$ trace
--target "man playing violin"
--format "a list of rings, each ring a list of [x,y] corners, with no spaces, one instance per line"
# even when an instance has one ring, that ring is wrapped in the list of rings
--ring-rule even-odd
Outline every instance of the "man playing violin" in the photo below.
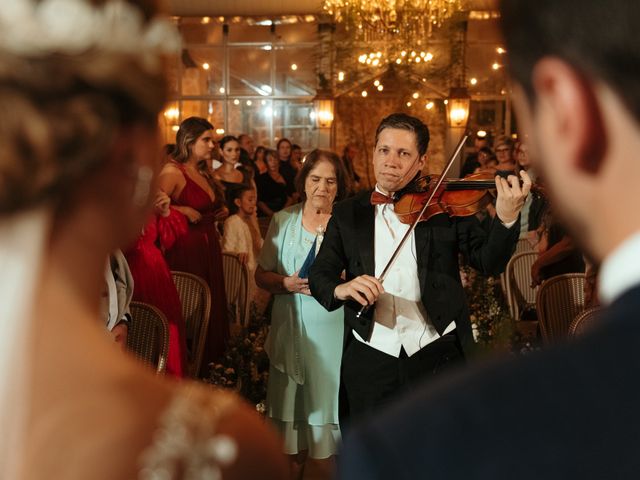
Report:
[[[340,479],[372,480],[428,478],[548,480],[581,479],[637,479],[640,471],[639,441],[640,423],[640,358],[637,347],[640,342],[640,161],[640,83],[635,68],[640,62],[638,28],[640,1],[562,0],[535,2],[528,0],[504,0],[500,2],[500,19],[509,59],[513,103],[522,133],[529,135],[533,161],[544,177],[553,210],[587,254],[600,264],[599,292],[603,307],[575,339],[532,354],[464,372],[411,394],[372,422],[350,432],[341,454]]]
[[[341,409],[344,416],[346,400],[350,419],[374,410],[409,388],[416,380],[434,375],[463,359],[473,343],[468,310],[459,274],[458,253],[462,253],[467,262],[484,274],[497,275],[503,271],[515,247],[519,235],[518,217],[531,185],[527,172],[522,172],[522,185],[516,176],[495,179],[497,192],[496,217],[487,232],[482,229],[474,216],[462,218],[441,214],[419,223],[401,250],[382,283],[377,280],[409,226],[400,222],[394,210],[394,200],[408,184],[418,176],[425,165],[429,140],[429,128],[420,120],[405,114],[397,113],[384,118],[377,129],[372,163],[377,184],[373,192],[363,192],[337,205],[327,228],[322,246],[310,272],[310,288],[314,297],[329,311],[345,305],[345,344],[342,363]],[[357,315],[363,306],[370,307],[361,315]]]

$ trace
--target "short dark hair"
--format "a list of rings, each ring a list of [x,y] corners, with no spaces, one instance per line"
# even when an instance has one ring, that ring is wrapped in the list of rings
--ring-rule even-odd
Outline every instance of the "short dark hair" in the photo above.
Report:
[[[416,143],[418,150],[420,156],[424,155],[427,150],[430,138],[429,128],[419,119],[403,113],[393,113],[382,120],[376,129],[375,138],[375,144],[377,145],[380,133],[387,128],[406,130],[413,132],[416,138]]]
[[[301,146],[297,144],[293,144],[291,147],[292,152],[294,150],[302,150]]]
[[[281,144],[285,142],[290,143],[288,144],[292,147],[293,144],[292,143],[288,138],[283,137],[277,142],[276,146],[276,150],[278,150]]]
[[[345,198],[349,188],[347,176],[342,163],[337,154],[331,151],[318,149],[315,149],[305,156],[302,166],[295,179],[295,187],[302,201],[306,201],[305,184],[306,180],[311,171],[320,161],[325,160],[329,162],[333,165],[336,175],[336,180],[338,188],[335,199],[336,202]]]
[[[640,19],[640,2],[636,0],[617,0],[612,3],[599,0],[501,0],[500,4],[502,29],[509,56],[509,70],[514,79],[522,85],[531,100],[535,97],[531,80],[531,73],[536,63],[544,57],[553,56],[561,58],[587,77],[599,78],[609,85],[622,100],[636,119],[640,121],[640,85],[634,70],[640,63],[640,44],[635,20]]]

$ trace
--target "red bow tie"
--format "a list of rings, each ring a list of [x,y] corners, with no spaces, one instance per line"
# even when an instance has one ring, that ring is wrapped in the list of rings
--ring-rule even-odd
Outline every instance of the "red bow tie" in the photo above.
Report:
[[[370,202],[372,205],[376,205],[393,203],[394,201],[393,197],[385,195],[377,191],[373,191],[370,198]]]

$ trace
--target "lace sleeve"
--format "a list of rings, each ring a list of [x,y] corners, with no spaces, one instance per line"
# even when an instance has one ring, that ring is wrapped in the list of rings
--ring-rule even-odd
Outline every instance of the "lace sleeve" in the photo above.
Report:
[[[222,391],[189,389],[178,393],[161,418],[151,444],[143,453],[140,460],[141,468],[138,480],[192,480],[209,479],[214,480],[222,478],[221,468],[233,464],[237,456],[237,444],[233,438],[216,433],[219,420],[234,408],[235,403],[232,396]]]

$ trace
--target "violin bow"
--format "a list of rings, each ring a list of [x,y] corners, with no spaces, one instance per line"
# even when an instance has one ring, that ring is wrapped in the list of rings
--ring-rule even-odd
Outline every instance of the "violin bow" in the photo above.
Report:
[[[423,205],[422,209],[405,234],[383,270],[378,280],[381,284],[383,282],[405,244],[410,237],[429,205],[445,179],[445,176],[453,164],[455,159],[462,149],[469,135],[464,134],[461,138],[448,162],[445,166],[433,190],[431,191],[427,201]],[[362,307],[355,317],[358,319],[370,308],[370,304]]]

